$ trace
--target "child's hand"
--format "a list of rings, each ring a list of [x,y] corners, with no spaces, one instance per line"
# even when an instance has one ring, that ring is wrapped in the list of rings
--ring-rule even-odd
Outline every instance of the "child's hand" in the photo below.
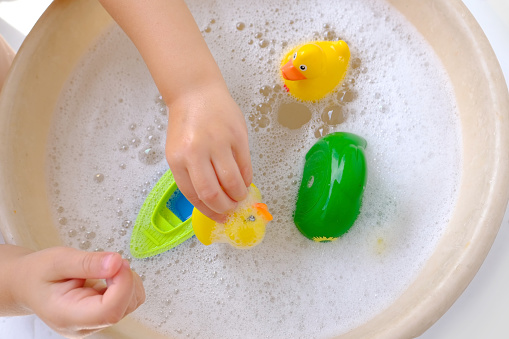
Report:
[[[11,290],[21,305],[37,314],[44,322],[60,334],[69,337],[82,337],[114,324],[133,311],[145,301],[145,294],[141,279],[138,275],[130,270],[128,262],[122,259],[118,253],[104,252],[86,252],[64,247],[58,247],[31,253],[20,257],[17,264],[15,283]],[[106,284],[102,283],[98,279],[105,279]]]
[[[252,179],[252,172],[248,142],[246,122],[239,108],[230,96],[220,70],[207,46],[199,29],[184,0],[167,1],[163,0],[141,1],[133,0],[99,0],[102,4],[131,39],[141,54],[162,96],[169,108],[169,119],[166,149],[167,159],[178,186],[191,203],[206,215],[222,223],[226,217],[222,214],[236,207],[236,202],[245,198]]]
[[[223,81],[216,84],[208,84],[188,92],[169,103],[169,114],[168,131],[166,143],[166,157],[175,179],[180,189],[193,205],[203,213],[216,221],[223,222],[225,218],[223,214],[235,208],[237,202],[247,197],[247,187],[252,183],[252,170],[249,149],[247,129],[243,114],[230,95]]]

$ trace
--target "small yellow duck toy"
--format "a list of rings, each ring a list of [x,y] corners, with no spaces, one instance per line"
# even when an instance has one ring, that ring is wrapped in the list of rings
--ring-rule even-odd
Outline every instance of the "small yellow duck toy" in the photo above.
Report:
[[[348,45],[343,40],[338,41],[320,41],[309,43],[296,47],[286,54],[282,61],[281,68],[281,72],[284,79],[285,87],[289,93],[298,99],[305,101],[315,101],[321,99],[336,88],[345,75],[350,57],[350,53]]]
[[[216,242],[228,243],[237,248],[242,249],[253,247],[258,244],[263,240],[265,233],[265,225],[273,218],[265,204],[261,203],[262,198],[260,192],[253,183],[248,189],[248,197],[243,201],[239,203],[238,207],[229,214],[227,220],[224,224],[218,223],[201,213],[198,209],[194,208],[192,215],[192,226],[195,234],[199,241],[205,245],[209,245]]]

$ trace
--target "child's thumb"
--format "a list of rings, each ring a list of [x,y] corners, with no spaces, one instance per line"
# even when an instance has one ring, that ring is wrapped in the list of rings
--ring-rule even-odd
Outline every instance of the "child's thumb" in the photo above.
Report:
[[[120,254],[113,252],[86,252],[70,248],[66,248],[66,253],[60,253],[55,256],[55,264],[56,272],[53,272],[61,279],[69,279],[73,278],[82,279],[105,279],[113,277],[118,272],[122,265],[123,260]]]

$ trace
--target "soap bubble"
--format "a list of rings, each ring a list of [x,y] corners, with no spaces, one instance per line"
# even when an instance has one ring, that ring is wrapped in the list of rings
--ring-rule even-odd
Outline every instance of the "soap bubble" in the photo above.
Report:
[[[269,45],[269,41],[265,39],[261,39],[260,41],[259,39],[259,46],[262,48],[264,48],[268,46]]]
[[[86,240],[79,242],[79,247],[80,249],[85,250],[89,249],[91,245],[90,241]]]
[[[133,138],[132,138],[130,142],[132,146],[136,148],[137,147],[140,145],[141,141],[139,138],[135,137]]]
[[[138,159],[144,164],[148,165],[152,165],[157,163],[163,159],[164,159],[164,153],[161,149],[156,146],[152,147],[146,147],[142,149],[143,150],[138,153]]]

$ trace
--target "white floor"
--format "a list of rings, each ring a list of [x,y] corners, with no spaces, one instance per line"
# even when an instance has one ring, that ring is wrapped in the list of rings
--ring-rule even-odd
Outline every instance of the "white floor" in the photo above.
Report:
[[[504,339],[509,338],[509,323],[507,315],[509,311],[509,249],[507,242],[509,238],[509,208],[507,209],[501,229],[489,254],[480,270],[467,289],[446,314],[425,333],[418,339],[477,339],[481,338],[496,339]],[[509,0],[463,0],[481,26],[490,41],[502,67],[506,79],[509,79]],[[14,49],[18,49],[25,37],[44,10],[52,2],[48,0],[22,0],[12,1],[0,0],[0,32]],[[0,339],[55,339],[64,338],[51,330],[34,315],[24,317],[0,318]],[[0,243],[4,242],[0,234]]]

